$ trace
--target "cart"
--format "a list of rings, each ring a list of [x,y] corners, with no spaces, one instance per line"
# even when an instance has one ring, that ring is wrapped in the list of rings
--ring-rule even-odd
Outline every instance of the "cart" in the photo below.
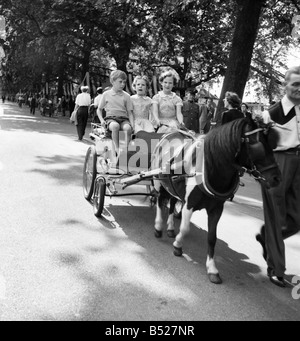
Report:
[[[96,123],[91,123],[91,130],[90,137],[94,144],[88,148],[85,159],[83,174],[83,189],[85,199],[93,204],[94,215],[99,219],[102,215],[106,197],[137,196],[147,196],[153,198],[157,196],[153,184],[154,180],[159,178],[165,171],[165,165],[158,166],[159,162],[155,162],[155,149],[164,139],[169,134],[162,134],[142,132],[137,133],[118,156],[114,153],[113,142],[107,129],[101,125]],[[123,193],[123,190],[132,185],[138,185],[144,189],[136,193]],[[185,135],[194,142],[194,137],[190,132],[179,131],[180,136]],[[180,218],[180,211],[181,203],[178,203],[178,215]],[[156,165],[153,170],[153,165]]]

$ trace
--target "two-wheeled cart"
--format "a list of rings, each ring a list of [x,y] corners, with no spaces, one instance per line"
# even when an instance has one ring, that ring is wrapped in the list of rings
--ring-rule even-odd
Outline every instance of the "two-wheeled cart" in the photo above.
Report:
[[[162,144],[168,134],[149,133],[142,131],[137,134],[123,150],[119,155],[115,155],[113,142],[106,128],[96,123],[92,123],[90,137],[95,144],[89,147],[86,154],[83,173],[83,187],[85,199],[92,202],[95,216],[99,218],[103,212],[106,197],[141,196],[155,197],[158,194],[154,192],[153,181],[166,171],[165,166],[161,161],[155,160],[157,146]],[[142,190],[137,192],[126,193],[122,191],[133,185],[141,186]],[[189,140],[194,140],[193,134],[182,132],[177,133],[180,138],[179,144],[183,143],[183,139],[182,134],[187,136]],[[180,216],[181,204],[179,201],[177,214]]]
[[[153,197],[153,177],[159,174],[159,170],[149,170],[151,154],[146,141],[142,152],[141,150],[138,158],[136,154],[136,141],[147,136],[147,142],[156,140],[158,142],[161,136],[158,134],[141,133],[125,147],[123,152],[118,155],[114,154],[114,149],[113,142],[107,130],[99,124],[91,123],[92,129],[89,137],[94,141],[95,145],[89,147],[86,154],[83,175],[83,187],[85,199],[92,202],[95,216],[101,217],[104,207],[105,197],[140,196],[146,196]],[[123,190],[134,184],[141,186],[142,190],[137,193],[124,193]]]

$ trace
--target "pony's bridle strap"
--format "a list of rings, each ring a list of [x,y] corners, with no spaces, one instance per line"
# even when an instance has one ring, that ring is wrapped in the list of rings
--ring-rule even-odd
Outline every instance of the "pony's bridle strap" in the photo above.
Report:
[[[267,182],[266,178],[261,174],[267,171],[278,167],[279,166],[275,163],[272,164],[259,170],[257,168],[252,160],[250,160],[251,165],[251,169],[244,167],[239,167],[240,169],[240,176],[242,176],[246,173],[252,176],[253,176],[254,180]],[[258,128],[254,130],[246,133],[245,132],[245,137],[242,138],[242,143],[246,143],[247,149],[249,150],[250,141],[248,137],[252,135],[257,134],[257,138],[259,143],[259,134],[260,132],[264,132],[266,130],[263,128]]]
[[[250,136],[257,133],[264,131],[264,129],[262,128],[258,128],[254,130],[249,132],[245,133],[245,136]]]

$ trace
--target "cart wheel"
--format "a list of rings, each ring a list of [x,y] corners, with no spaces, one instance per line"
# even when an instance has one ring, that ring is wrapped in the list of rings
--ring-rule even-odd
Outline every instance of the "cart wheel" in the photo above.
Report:
[[[84,196],[86,200],[90,201],[93,195],[94,189],[94,185],[97,173],[97,156],[96,149],[93,145],[87,150],[87,152],[84,165],[83,176],[83,184]]]
[[[182,202],[178,200],[175,205],[174,213],[174,217],[177,219],[181,219],[182,215],[183,202],[182,204]]]
[[[104,206],[106,190],[106,181],[104,177],[97,177],[96,181],[95,182],[95,187],[93,201],[94,215],[98,218],[100,218],[102,214]]]

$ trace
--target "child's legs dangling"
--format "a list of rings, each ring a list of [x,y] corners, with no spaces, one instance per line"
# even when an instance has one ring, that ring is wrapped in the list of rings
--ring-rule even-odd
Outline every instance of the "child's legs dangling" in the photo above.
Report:
[[[119,139],[120,125],[116,122],[111,122],[109,125],[109,129],[112,133],[112,139],[114,143],[115,148],[115,152],[118,152],[119,148]]]
[[[130,141],[132,132],[132,128],[130,124],[127,122],[123,122],[121,126],[121,130],[124,131],[125,137],[125,146],[128,146]]]

